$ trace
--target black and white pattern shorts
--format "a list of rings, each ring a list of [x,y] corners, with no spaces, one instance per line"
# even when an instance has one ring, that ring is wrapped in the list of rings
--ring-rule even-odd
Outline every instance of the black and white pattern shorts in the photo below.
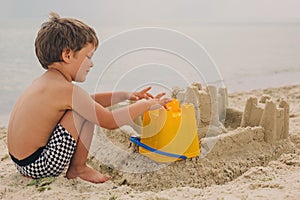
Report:
[[[12,160],[14,161],[17,168],[19,172],[25,176],[28,176],[35,179],[52,176],[57,176],[62,173],[66,166],[70,161],[75,151],[76,147],[76,142],[67,130],[59,123],[55,128],[46,146],[39,149],[34,153],[30,156],[22,160],[18,160],[11,155]]]

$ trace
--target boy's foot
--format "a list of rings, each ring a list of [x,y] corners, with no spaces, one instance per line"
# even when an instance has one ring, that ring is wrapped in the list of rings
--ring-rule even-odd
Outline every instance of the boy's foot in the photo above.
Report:
[[[88,181],[94,183],[102,183],[107,181],[108,179],[109,181],[109,177],[103,174],[102,174],[95,170],[87,166],[78,168],[73,167],[69,167],[68,172],[67,170],[66,177],[69,179],[73,179],[78,177],[86,181]]]

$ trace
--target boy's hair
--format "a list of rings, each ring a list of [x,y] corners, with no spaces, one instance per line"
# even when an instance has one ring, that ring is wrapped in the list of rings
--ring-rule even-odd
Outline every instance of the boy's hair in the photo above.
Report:
[[[84,23],[76,19],[70,18],[60,18],[58,14],[52,12],[48,21],[42,24],[41,28],[38,33],[35,42],[35,51],[39,61],[44,69],[48,69],[48,66],[56,62],[62,62],[62,54],[63,50],[71,50],[75,52],[75,53],[80,50],[89,43],[91,43],[97,48],[99,42],[94,29],[90,27]]]

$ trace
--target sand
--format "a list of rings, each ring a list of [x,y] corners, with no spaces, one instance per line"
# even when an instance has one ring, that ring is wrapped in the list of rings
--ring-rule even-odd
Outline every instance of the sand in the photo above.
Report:
[[[6,128],[1,128],[0,133],[0,199],[43,199],[47,198],[56,199],[155,199],[161,200],[166,199],[300,199],[300,194],[300,85],[282,87],[229,94],[229,107],[243,112],[246,101],[250,96],[259,97],[265,94],[269,95],[274,100],[279,102],[280,98],[284,98],[290,105],[289,137],[274,144],[264,142],[264,129],[258,126],[254,127],[236,128],[241,116],[237,111],[230,122],[232,130],[219,136],[218,138],[212,137],[201,144],[202,154],[199,158],[194,158],[169,164],[158,164],[136,152],[136,147],[129,142],[129,135],[120,130],[110,131],[98,131],[94,138],[89,161],[90,165],[110,175],[113,179],[103,184],[92,184],[78,179],[74,180],[68,180],[62,175],[54,179],[46,179],[39,182],[34,182],[30,179],[22,176],[18,173],[7,154],[6,143]],[[216,140],[214,148],[207,154],[203,154],[206,145],[210,144],[210,140]]]

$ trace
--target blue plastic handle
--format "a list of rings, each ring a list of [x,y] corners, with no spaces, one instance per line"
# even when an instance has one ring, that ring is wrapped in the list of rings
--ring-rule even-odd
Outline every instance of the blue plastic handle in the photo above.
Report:
[[[185,159],[187,159],[187,157],[183,155],[180,155],[166,152],[155,149],[141,142],[140,143],[140,138],[138,137],[132,137],[131,135],[130,140],[130,141],[145,149],[155,153],[160,154],[166,156],[178,158]]]

